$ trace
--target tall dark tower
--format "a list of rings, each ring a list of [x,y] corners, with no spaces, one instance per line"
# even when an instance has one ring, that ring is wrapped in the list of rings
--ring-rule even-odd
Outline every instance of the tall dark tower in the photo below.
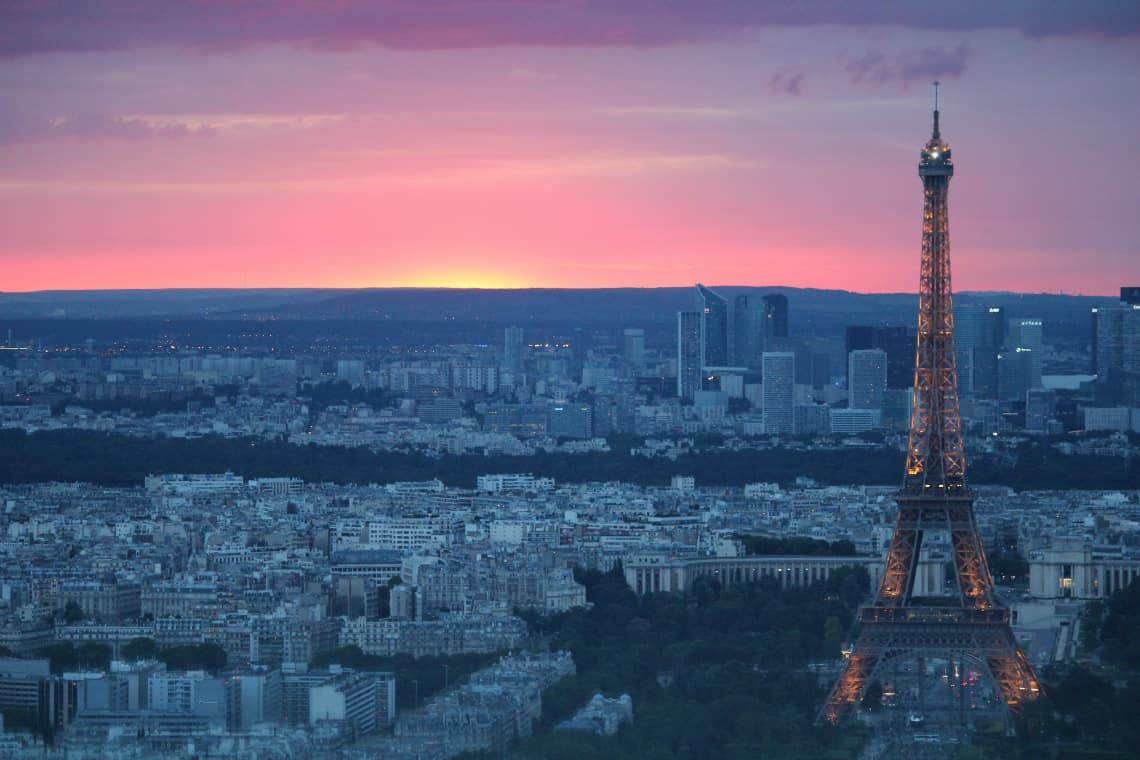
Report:
[[[975,518],[972,494],[965,480],[966,467],[958,397],[952,301],[947,200],[949,181],[953,173],[950,148],[940,137],[936,82],[933,133],[921,152],[919,172],[924,188],[924,202],[913,408],[904,483],[896,497],[898,516],[881,583],[873,603],[859,610],[860,633],[844,668],[820,714],[822,719],[836,724],[857,707],[871,681],[882,667],[899,660],[971,661],[988,674],[1009,709],[1039,695],[1038,679],[1024,654],[1020,652],[1010,627],[1008,610],[998,605]],[[924,535],[927,531],[949,533],[957,585],[952,595],[916,596],[915,581]]]
[[[696,289],[697,308],[701,315],[701,359],[702,367],[722,367],[728,365],[728,308],[727,301],[717,293],[698,283]]]
[[[788,298],[782,294],[767,294],[763,299],[766,311],[765,337],[785,338],[789,337],[788,324]]]

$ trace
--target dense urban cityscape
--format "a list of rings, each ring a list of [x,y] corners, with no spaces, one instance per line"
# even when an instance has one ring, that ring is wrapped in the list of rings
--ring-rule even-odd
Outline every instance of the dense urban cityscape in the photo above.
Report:
[[[121,757],[180,751],[241,758],[311,751],[407,758],[505,751],[537,730],[613,732],[645,709],[636,681],[585,694],[593,678],[560,625],[603,602],[590,596],[602,578],[617,574],[632,604],[653,594],[718,595],[753,580],[775,593],[826,583],[858,600],[879,582],[893,527],[896,481],[910,415],[913,327],[848,325],[839,335],[798,335],[795,296],[751,290],[729,299],[696,285],[692,308],[675,311],[675,335],[636,327],[598,329],[498,328],[498,343],[424,346],[409,334],[404,347],[350,351],[216,350],[81,340],[69,345],[13,336],[0,357],[4,467],[2,672],[7,751],[75,752],[97,741]],[[1128,286],[1093,309],[1085,347],[1051,345],[1049,319],[980,304],[957,308],[957,352],[966,440],[976,478],[978,527],[1019,640],[1039,669],[1086,663],[1096,648],[1088,616],[1140,574],[1140,495],[1136,487],[1140,298]],[[840,605],[797,643],[786,664],[823,687],[833,675],[852,611]],[[925,546],[917,584],[938,590],[948,583],[950,544],[932,537]],[[582,702],[552,715],[543,696],[570,677]],[[1068,487],[1001,480],[1027,464],[1066,479]],[[352,466],[330,469],[304,452],[324,449]],[[1086,474],[1118,473],[1108,491]],[[229,470],[202,469],[220,451]],[[94,482],[72,482],[68,471],[85,471]],[[993,689],[978,688],[971,700],[993,700]],[[249,322],[249,329],[274,330],[273,322]]]

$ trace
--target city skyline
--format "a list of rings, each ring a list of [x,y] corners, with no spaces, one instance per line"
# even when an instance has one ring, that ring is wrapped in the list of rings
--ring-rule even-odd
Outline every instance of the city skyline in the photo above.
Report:
[[[1124,179],[1140,168],[1140,152],[1128,148],[1140,93],[1137,13],[1128,3],[1106,4],[1095,17],[1067,9],[1009,6],[984,12],[932,3],[858,10],[828,3],[797,10],[729,2],[657,13],[621,1],[601,8],[456,4],[448,13],[423,14],[396,2],[322,13],[303,5],[246,12],[194,4],[122,12],[100,2],[79,22],[60,6],[32,4],[0,10],[0,92],[6,104],[0,126],[4,290],[191,287],[665,287],[702,282],[913,293],[914,203],[906,188],[915,153],[909,137],[926,125],[930,80],[943,79],[944,117],[970,179],[956,188],[956,254],[963,273],[955,289],[1114,294],[1119,282],[1140,279],[1134,241],[1140,236]],[[838,176],[858,178],[859,190],[837,202],[828,187]]]

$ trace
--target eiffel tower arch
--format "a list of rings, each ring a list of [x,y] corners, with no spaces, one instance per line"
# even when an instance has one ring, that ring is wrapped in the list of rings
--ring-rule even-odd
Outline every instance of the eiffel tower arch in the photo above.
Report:
[[[871,681],[899,660],[972,662],[989,677],[1008,710],[1039,696],[1039,681],[1025,655],[1020,651],[1009,624],[1009,611],[998,603],[976,522],[973,496],[966,482],[966,464],[958,396],[951,281],[947,190],[954,171],[950,147],[940,136],[937,86],[936,82],[932,136],[922,149],[918,172],[924,187],[924,197],[914,395],[903,486],[896,496],[898,514],[882,578],[873,602],[858,611],[859,635],[820,714],[820,720],[838,723],[857,709]],[[914,584],[923,543],[928,533],[948,534],[956,582],[953,594],[933,597],[917,595]]]

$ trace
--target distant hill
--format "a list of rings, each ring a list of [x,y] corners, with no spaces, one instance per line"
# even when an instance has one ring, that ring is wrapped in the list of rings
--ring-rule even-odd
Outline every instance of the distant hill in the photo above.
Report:
[[[351,290],[309,289],[188,289],[120,291],[49,291],[21,294],[0,294],[0,319],[66,319],[71,320],[161,318],[246,320],[352,320],[410,322],[461,322],[490,325],[517,324],[527,327],[597,327],[636,326],[658,331],[672,329],[677,311],[693,307],[693,288],[468,290],[464,289],[373,289]],[[915,294],[864,294],[845,291],[773,287],[712,286],[730,302],[738,293],[784,293],[788,298],[792,334],[835,334],[848,324],[914,324],[917,303]],[[1005,308],[1009,316],[1037,316],[1046,320],[1048,330],[1076,334],[1087,334],[1090,308],[1114,300],[1109,297],[1099,297],[993,292],[963,292],[955,295],[957,303],[981,303]]]
[[[261,313],[268,309],[302,305],[328,297],[339,291],[316,289],[158,289],[144,290],[42,291],[27,293],[0,293],[0,317],[17,318],[46,318],[50,317],[83,319],[98,318],[166,317],[229,315],[250,311]]]

